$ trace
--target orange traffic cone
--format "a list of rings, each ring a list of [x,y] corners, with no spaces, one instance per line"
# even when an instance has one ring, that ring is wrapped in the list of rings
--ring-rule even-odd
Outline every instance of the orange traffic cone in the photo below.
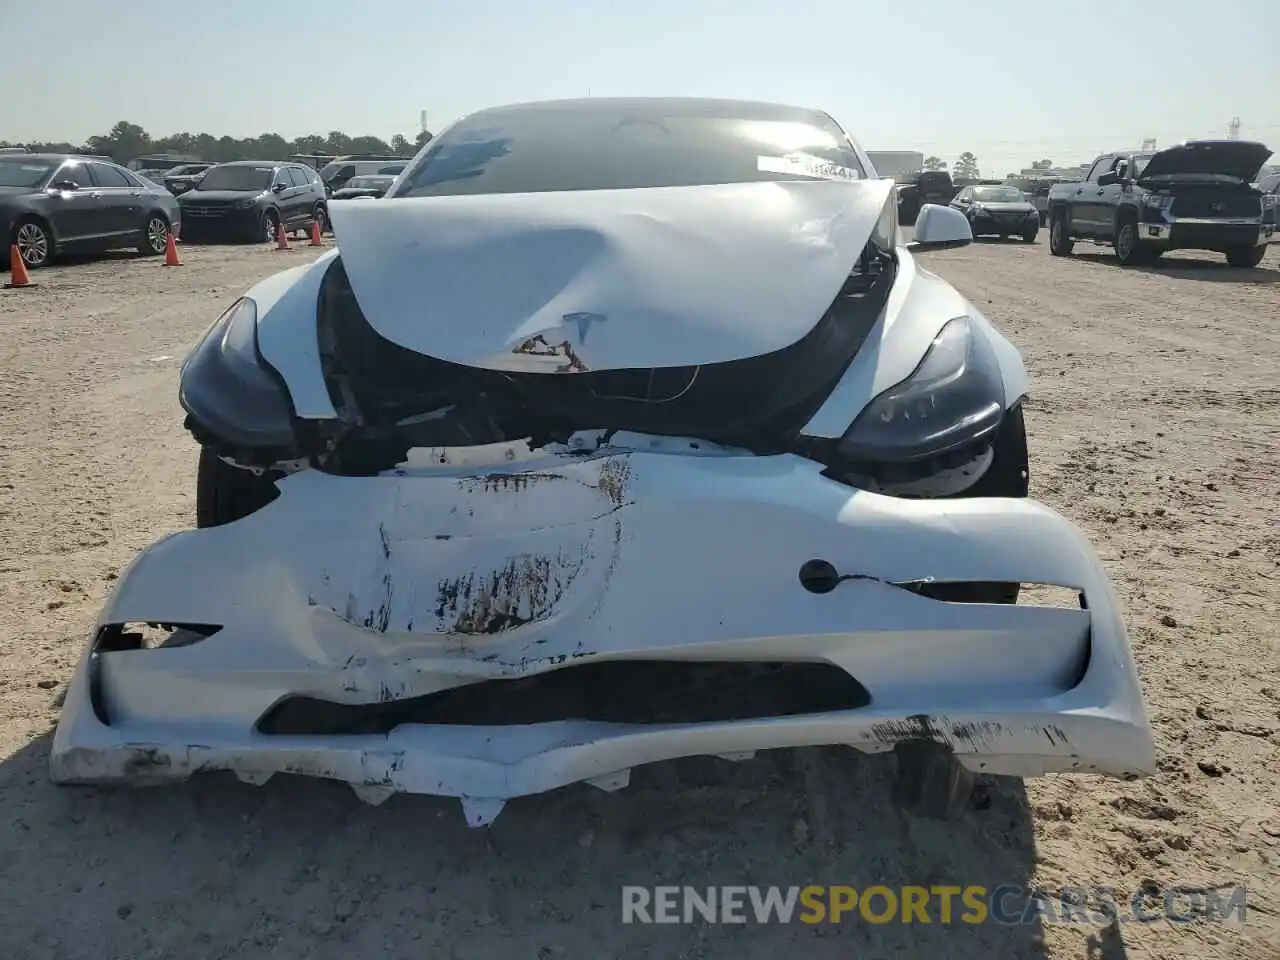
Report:
[[[169,232],[167,236],[165,253],[164,266],[170,267],[183,265],[179,257],[176,246],[176,239],[173,233]]]
[[[26,288],[37,286],[30,279],[26,265],[16,244],[12,244],[10,248],[11,280],[4,285],[5,289]]]
[[[275,249],[278,251],[289,251],[291,248],[288,241],[287,231],[283,224],[277,221],[276,231],[277,245]]]
[[[322,238],[320,225],[318,221],[313,221],[309,246],[316,247],[325,246],[324,242]]]

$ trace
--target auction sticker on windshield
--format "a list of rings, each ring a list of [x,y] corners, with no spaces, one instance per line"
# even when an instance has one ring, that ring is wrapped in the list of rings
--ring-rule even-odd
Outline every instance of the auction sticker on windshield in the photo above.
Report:
[[[858,170],[810,154],[798,152],[783,157],[771,156],[757,156],[757,167],[760,172],[784,174],[794,174],[815,178],[837,180],[856,180],[862,178]]]

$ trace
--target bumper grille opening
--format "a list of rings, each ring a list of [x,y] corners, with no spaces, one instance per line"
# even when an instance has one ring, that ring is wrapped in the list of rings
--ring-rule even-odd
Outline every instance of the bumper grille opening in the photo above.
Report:
[[[1074,609],[1087,609],[1084,593],[1076,588],[1056,585],[1032,583],[1013,583],[974,581],[947,581],[943,582],[908,582],[900,584],[904,588],[933,600],[956,603],[1017,603],[1022,605]]]
[[[112,726],[112,719],[102,691],[102,655],[107,653],[188,646],[212,636],[222,629],[221,625],[193,623],[124,622],[104,625],[99,628],[92,641],[88,664],[88,691],[92,709],[99,722],[106,726]]]
[[[703,662],[613,661],[558,669],[528,678],[489,680],[416,698],[359,705],[342,704],[306,697],[293,697],[280,701],[261,718],[256,729],[265,735],[383,734],[402,724],[516,726],[567,720],[577,720],[631,724],[693,724],[801,715],[866,707],[872,699],[864,686],[841,669],[830,664],[806,662]]]

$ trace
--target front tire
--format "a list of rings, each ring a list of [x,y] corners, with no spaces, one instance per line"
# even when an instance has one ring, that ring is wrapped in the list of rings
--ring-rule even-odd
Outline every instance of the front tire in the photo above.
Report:
[[[277,472],[267,472],[259,474],[228,464],[207,448],[201,447],[197,470],[196,499],[196,517],[198,529],[223,525],[250,515],[270,503],[278,495],[274,482],[283,475]]]
[[[1067,213],[1060,210],[1053,213],[1051,217],[1050,236],[1050,251],[1052,255],[1065,257],[1072,255],[1074,243],[1071,239],[1068,230]]]
[[[1022,240],[1027,243],[1035,243],[1038,235],[1038,226],[1032,226],[1022,232]]]
[[[152,213],[147,219],[143,226],[140,238],[136,248],[138,253],[143,256],[155,256],[163,254],[166,250],[170,226],[166,218],[159,214]]]
[[[259,229],[259,236],[267,243],[273,243],[277,242],[277,233],[282,227],[278,216],[274,210],[266,210],[263,215],[262,222]]]
[[[1267,250],[1266,244],[1257,246],[1236,248],[1229,250],[1225,253],[1228,264],[1233,267],[1242,268],[1256,268],[1265,257]]]
[[[30,217],[20,220],[14,227],[10,243],[18,247],[20,256],[27,269],[38,269],[46,266],[53,257],[54,249],[54,242],[47,225],[37,218]]]
[[[1143,247],[1138,238],[1138,225],[1136,220],[1126,218],[1117,224],[1114,240],[1114,247],[1117,259],[1121,265],[1130,266],[1153,263],[1155,258],[1151,256],[1150,248]]]

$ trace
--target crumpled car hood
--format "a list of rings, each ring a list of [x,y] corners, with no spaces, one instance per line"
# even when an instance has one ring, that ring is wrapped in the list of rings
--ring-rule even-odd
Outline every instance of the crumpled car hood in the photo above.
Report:
[[[831,305],[885,210],[894,185],[889,180],[780,182],[606,191],[389,199],[332,205],[331,217],[353,293],[372,328],[401,347],[452,362],[495,370],[555,372],[570,351],[585,370],[686,366],[736,360],[780,350],[807,335]]]

